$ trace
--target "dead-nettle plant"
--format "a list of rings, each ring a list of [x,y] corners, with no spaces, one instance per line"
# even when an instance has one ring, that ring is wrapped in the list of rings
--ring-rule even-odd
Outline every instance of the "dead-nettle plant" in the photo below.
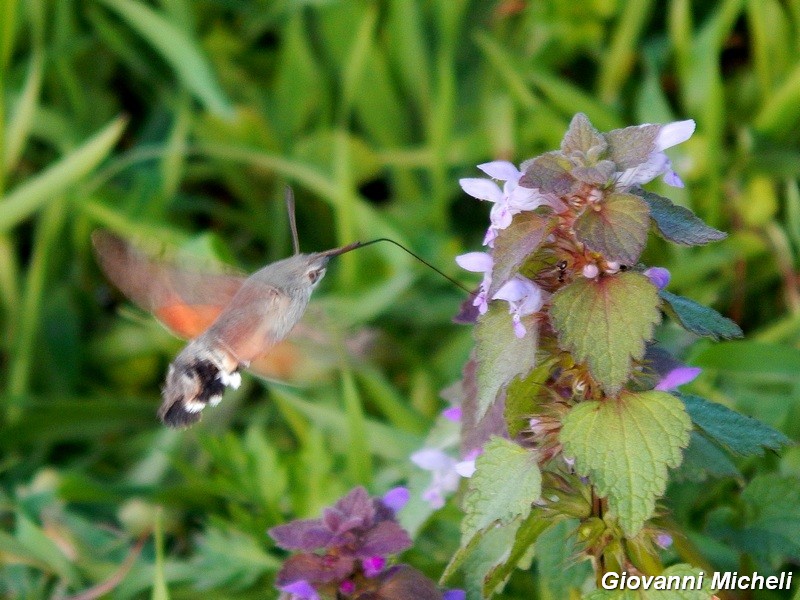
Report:
[[[475,349],[463,372],[463,380],[446,395],[454,403],[444,417],[461,420],[461,448],[431,447],[417,452],[411,459],[434,476],[423,496],[435,509],[467,477],[461,545],[443,577],[444,581],[466,562],[465,579],[478,594],[488,598],[501,589],[515,567],[528,565],[536,542],[557,527],[575,551],[570,564],[589,558],[597,581],[609,570],[657,574],[664,572],[658,549],[670,544],[674,533],[655,506],[666,488],[670,468],[678,467],[686,454],[702,469],[711,470],[723,453],[756,454],[787,442],[783,435],[713,402],[677,392],[676,387],[694,379],[700,370],[685,366],[654,342],[654,331],[664,312],[691,333],[717,340],[743,336],[738,325],[713,310],[668,291],[669,271],[639,263],[651,227],[668,241],[692,247],[720,240],[727,235],[706,225],[690,211],[640,187],[661,175],[669,186],[684,186],[663,150],[687,140],[694,131],[694,121],[641,125],[599,134],[582,113],[573,119],[559,149],[524,162],[519,169],[504,160],[478,165],[488,178],[461,179],[461,186],[468,195],[492,203],[491,223],[484,240],[486,252],[471,252],[456,258],[461,267],[484,275],[479,287],[456,319],[474,324]],[[690,565],[674,565],[667,572],[675,575],[690,569]]]
[[[409,534],[398,524],[395,516],[408,499],[408,489],[394,488],[381,497],[370,497],[364,487],[356,487],[333,506],[325,509],[321,518],[295,521],[272,528],[269,533],[279,547],[288,550],[298,552],[286,560],[276,578],[276,585],[281,592],[280,600],[464,600],[464,592],[460,590],[441,591],[433,581],[411,566],[391,563],[391,556],[408,549],[412,544]]]

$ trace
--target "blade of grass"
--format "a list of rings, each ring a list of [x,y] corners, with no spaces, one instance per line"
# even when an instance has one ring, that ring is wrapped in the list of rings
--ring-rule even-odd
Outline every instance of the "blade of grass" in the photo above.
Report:
[[[156,515],[154,534],[154,544],[156,553],[153,574],[153,584],[151,596],[151,600],[169,600],[169,593],[166,581],[165,570],[163,528],[163,509],[159,508]]]
[[[612,105],[618,102],[622,86],[628,80],[636,58],[640,56],[640,38],[652,12],[653,6],[653,0],[629,0],[625,5],[616,28],[612,36],[611,44],[605,57],[600,63],[601,70],[598,77],[598,87],[599,97],[607,104]]]
[[[8,64],[14,45],[17,24],[17,16],[18,0],[0,0],[0,79]]]
[[[146,5],[132,0],[97,0],[116,13],[154,48],[171,67],[180,81],[206,108],[217,115],[229,118],[233,116],[233,108],[221,88],[209,63],[203,53],[198,42],[159,13]]]
[[[33,51],[27,76],[15,108],[10,116],[9,123],[4,136],[3,167],[7,174],[15,167],[19,159],[30,131],[41,88],[43,65],[43,54],[38,47]]]
[[[121,135],[126,123],[124,119],[117,118],[77,149],[17,187],[0,200],[0,233],[10,230],[50,200],[64,193],[71,186],[96,167],[102,160],[106,158]]]
[[[352,481],[367,485],[372,481],[373,471],[372,456],[369,449],[368,437],[365,417],[361,398],[351,371],[347,369],[342,372],[342,395],[344,403],[344,410],[348,424],[349,441],[347,449],[347,465]]]
[[[34,240],[33,255],[27,273],[24,295],[17,331],[18,335],[14,342],[14,351],[10,361],[7,390],[12,399],[18,399],[27,392],[33,357],[34,344],[39,327],[48,263],[52,254],[60,250],[56,241],[65,218],[65,202],[63,199],[52,202],[38,223]],[[9,420],[13,421],[18,415],[18,407],[13,403],[9,408]]]

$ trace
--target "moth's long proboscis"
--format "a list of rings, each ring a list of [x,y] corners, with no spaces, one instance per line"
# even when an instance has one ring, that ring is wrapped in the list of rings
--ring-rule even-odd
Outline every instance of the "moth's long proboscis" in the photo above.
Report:
[[[400,243],[389,238],[380,238],[364,242],[355,242],[348,245],[321,253],[326,256],[332,257],[340,255],[350,251],[368,246],[380,242],[388,242],[400,248],[413,257],[424,264],[455,285],[469,294],[474,296],[474,292],[468,289],[460,283]]]

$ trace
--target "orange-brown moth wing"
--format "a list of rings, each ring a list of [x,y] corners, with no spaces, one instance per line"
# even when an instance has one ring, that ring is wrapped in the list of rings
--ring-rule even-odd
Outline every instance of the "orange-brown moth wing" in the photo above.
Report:
[[[119,237],[106,231],[96,231],[91,235],[98,261],[110,281],[124,294],[142,308],[152,313],[171,331],[180,337],[187,339],[197,337],[210,326],[229,303],[245,281],[246,277],[229,274],[208,273],[181,268],[169,262],[160,262],[147,256]]]
[[[153,313],[160,322],[176,335],[185,339],[192,339],[205,332],[228,306],[247,278],[230,274],[206,273],[183,268],[167,261],[159,261],[146,255],[127,242],[110,232],[98,230],[91,235],[98,261],[109,280],[126,296],[143,309]],[[345,348],[345,344],[328,317],[311,307],[285,340],[265,349],[253,357],[248,370],[266,379],[303,384],[320,380],[336,367]],[[226,343],[236,335],[236,319],[230,329],[224,333]]]

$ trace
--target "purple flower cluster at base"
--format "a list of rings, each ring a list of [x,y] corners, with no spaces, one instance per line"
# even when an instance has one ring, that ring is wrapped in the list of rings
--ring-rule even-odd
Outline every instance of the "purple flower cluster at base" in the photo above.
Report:
[[[280,548],[301,552],[288,558],[276,577],[276,586],[282,593],[282,600],[319,600],[337,595],[358,600],[399,600],[403,598],[418,598],[422,600],[442,600],[443,596],[433,582],[411,567],[404,565],[388,566],[388,557],[408,549],[412,544],[409,536],[396,521],[396,514],[409,499],[408,489],[395,487],[380,498],[371,498],[363,487],[357,487],[333,506],[324,510],[322,518],[299,520],[272,528],[269,533]]]

